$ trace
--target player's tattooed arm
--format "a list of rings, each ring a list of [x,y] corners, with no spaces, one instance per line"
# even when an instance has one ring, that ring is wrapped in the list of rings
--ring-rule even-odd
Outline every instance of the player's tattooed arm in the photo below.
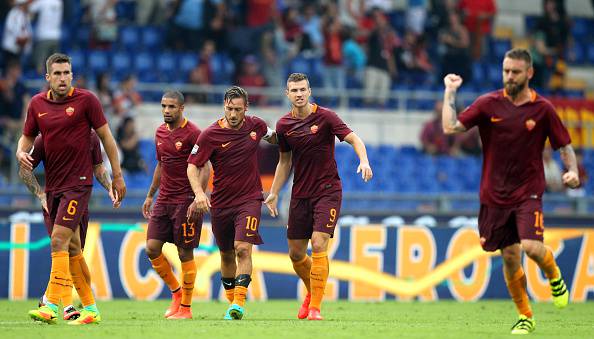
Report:
[[[31,193],[38,197],[44,193],[32,171],[26,169],[21,166],[19,169],[18,174],[21,179]]]
[[[109,175],[103,163],[94,166],[94,173],[95,177],[100,184],[109,192],[111,189],[111,180]]]
[[[457,119],[456,100],[456,95],[457,89],[462,85],[462,78],[453,74],[448,74],[444,79],[445,89],[442,110],[442,127],[445,134],[453,134],[466,131],[466,129],[462,123]]]
[[[561,159],[567,171],[563,174],[562,179],[564,184],[572,188],[576,188],[580,185],[578,169],[576,157],[573,147],[569,144],[564,146],[559,149]]]
[[[25,169],[22,165],[19,168],[18,174],[21,179],[31,193],[35,195],[39,200],[44,210],[48,211],[46,194],[40,186],[37,179],[31,170]]]

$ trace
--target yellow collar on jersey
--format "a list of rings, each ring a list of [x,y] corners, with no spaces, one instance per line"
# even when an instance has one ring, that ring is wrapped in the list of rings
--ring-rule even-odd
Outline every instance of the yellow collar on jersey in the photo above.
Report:
[[[51,90],[48,90],[46,96],[48,100],[52,100],[53,98],[51,92]],[[72,96],[75,88],[76,87],[72,86],[67,95],[68,97]]]
[[[318,105],[314,103],[312,103],[312,113],[316,113],[318,108]],[[291,115],[294,119],[296,116],[293,111],[292,109],[291,111]]]
[[[536,100],[537,94],[533,89],[530,89],[530,102],[534,102]],[[506,98],[510,97],[509,96],[504,87],[503,92],[503,96]]]
[[[180,128],[183,128],[187,125],[188,121],[188,120],[185,116],[184,119],[181,125],[180,124]],[[166,123],[166,128],[171,131],[170,127],[168,123]]]

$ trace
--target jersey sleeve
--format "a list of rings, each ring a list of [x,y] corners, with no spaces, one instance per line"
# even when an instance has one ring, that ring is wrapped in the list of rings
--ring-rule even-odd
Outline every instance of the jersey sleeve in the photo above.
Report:
[[[571,139],[569,133],[556,112],[550,104],[547,110],[547,114],[549,122],[549,135],[548,135],[552,148],[556,150],[571,143]]]
[[[284,133],[284,129],[280,120],[279,120],[276,125],[277,141],[278,141],[279,151],[282,152],[290,152],[291,148],[285,137]]]
[[[30,137],[34,137],[38,135],[39,131],[39,128],[35,117],[35,113],[33,107],[32,102],[31,102],[28,107],[25,121],[23,129],[23,134]]]
[[[87,112],[86,110],[87,117],[92,127],[96,130],[101,127],[107,123],[100,101],[94,95],[90,94],[87,97]]]
[[[154,143],[156,151],[155,154],[157,162],[158,161],[160,161],[161,156],[160,152],[158,139],[157,137],[157,133],[155,133],[154,139]]]
[[[40,162],[44,160],[45,156],[44,149],[43,140],[41,136],[37,136],[34,142],[33,147],[30,153],[30,155],[33,159],[32,164],[33,169],[34,169],[38,166]]]
[[[101,151],[101,147],[99,138],[96,134],[96,133],[92,132],[91,135],[91,151],[92,161],[93,165],[99,165],[103,163],[103,160]]]
[[[208,133],[201,133],[197,139],[193,148],[188,158],[188,163],[193,164],[198,167],[203,167],[210,158],[214,150],[212,144],[208,138]]]
[[[486,97],[482,96],[476,100],[461,113],[458,117],[458,121],[460,121],[464,127],[468,130],[475,126],[479,124],[482,118],[484,109],[483,109],[486,102]]]
[[[348,134],[352,133],[352,131],[340,118],[335,112],[329,110],[328,115],[328,120],[331,126],[331,132],[336,136],[337,136],[340,141],[343,141],[344,139]]]

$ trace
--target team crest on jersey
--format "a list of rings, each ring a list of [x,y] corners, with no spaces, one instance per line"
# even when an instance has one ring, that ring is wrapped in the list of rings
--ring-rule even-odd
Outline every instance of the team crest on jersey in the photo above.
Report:
[[[257,134],[255,131],[253,131],[250,133],[250,137],[254,140],[256,140]]]
[[[175,144],[176,149],[179,151],[182,147],[182,145],[183,145],[181,141],[177,141]]]
[[[194,155],[198,152],[199,146],[196,144],[195,144],[192,149],[191,152],[192,155]]]
[[[67,107],[65,111],[68,116],[72,116],[74,114],[75,110],[73,107],[69,106],[70,107]]]
[[[529,132],[530,131],[535,128],[536,122],[532,119],[530,119],[525,122],[526,128],[527,128]]]
[[[312,134],[316,134],[317,133],[319,129],[317,125],[312,125],[310,128]]]

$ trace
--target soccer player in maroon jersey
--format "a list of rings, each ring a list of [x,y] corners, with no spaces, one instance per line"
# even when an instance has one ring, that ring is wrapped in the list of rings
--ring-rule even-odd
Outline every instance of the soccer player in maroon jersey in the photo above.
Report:
[[[86,283],[90,285],[90,280],[89,271],[84,260],[80,260],[84,246],[89,219],[87,210],[82,216],[80,224],[72,238],[69,247],[69,260],[71,264],[71,278],[78,279],[84,278]],[[48,201],[53,203],[53,192],[45,192],[40,186],[33,172],[20,167],[18,172],[19,176],[32,194],[36,195],[40,201],[44,218],[44,222],[49,236],[51,235],[53,227],[52,218],[49,213],[57,211],[53,206],[48,206]],[[101,152],[99,139],[93,130],[91,133],[91,151],[94,175],[102,186],[108,191],[113,202],[115,202],[111,193],[111,181],[103,162]],[[72,285],[67,288],[65,288],[61,297],[64,308],[63,315],[63,320],[75,320],[80,316],[80,312],[73,306],[72,295]],[[32,164],[34,170],[41,162],[45,162],[45,155],[42,136],[38,135],[35,139],[33,148],[31,150]],[[45,293],[40,300],[39,306],[47,304],[47,297]],[[78,272],[80,267],[81,274],[78,275],[72,272]]]
[[[296,273],[303,281],[307,289],[308,293],[298,312],[298,319],[323,320],[320,312],[323,295],[329,272],[329,263],[327,252],[329,241],[333,234],[340,211],[342,196],[342,188],[334,155],[335,137],[352,145],[360,161],[357,171],[366,183],[373,176],[363,141],[331,110],[309,102],[311,91],[307,75],[299,73],[289,75],[287,82],[286,94],[292,105],[292,109],[277,122],[276,129],[279,146],[280,156],[270,193],[265,202],[273,217],[279,214],[277,208],[279,191],[287,180],[293,163],[294,175],[287,232],[289,255]],[[311,238],[312,257],[307,256],[307,249]]]
[[[68,251],[70,242],[88,206],[92,185],[93,166],[90,149],[91,128],[95,130],[107,152],[114,175],[112,183],[112,192],[118,205],[125,196],[126,189],[121,170],[117,152],[117,147],[106,120],[100,103],[94,94],[86,90],[72,87],[73,76],[70,58],[66,55],[57,53],[50,56],[46,62],[46,80],[49,85],[49,91],[35,95],[30,101],[22,135],[19,140],[16,155],[20,165],[27,170],[32,170],[32,159],[28,152],[33,145],[35,138],[40,132],[43,136],[45,156],[45,167],[47,175],[46,190],[53,192],[53,201],[47,205],[55,206],[56,210],[51,238],[52,263],[47,294],[48,303],[36,310],[28,312],[32,319],[52,324],[56,323],[58,304],[65,288],[72,284]],[[67,324],[75,325],[98,323],[101,318],[89,285],[76,286],[77,280],[73,279],[84,307],[83,311],[78,319]]]
[[[193,203],[194,196],[186,174],[187,168],[187,159],[201,130],[184,116],[184,95],[177,91],[169,91],[162,96],[161,104],[164,123],[156,130],[155,139],[157,154],[157,163],[150,188],[142,208],[144,217],[149,219],[147,234],[146,252],[154,269],[166,283],[172,293],[172,303],[165,313],[165,319],[192,319],[191,303],[196,273],[193,251],[199,244],[200,234],[202,227],[202,216],[198,213],[187,216],[188,207]],[[178,282],[169,263],[162,253],[162,248],[165,242],[174,243],[177,248],[182,270],[182,285]],[[203,176],[200,181],[203,188],[207,185],[209,177],[209,171],[204,171]],[[151,209],[153,198],[158,189],[159,191],[157,201]]]
[[[198,209],[202,214],[210,210],[212,229],[221,255],[221,273],[223,286],[230,304],[224,319],[241,319],[243,315],[247,289],[251,280],[252,266],[252,246],[263,243],[258,231],[263,197],[257,157],[257,151],[260,140],[263,139],[271,143],[276,143],[275,133],[258,117],[245,115],[249,104],[247,91],[234,85],[224,94],[224,117],[212,124],[200,135],[188,160],[187,173],[196,197],[191,210]],[[212,197],[210,201],[199,183],[199,177],[210,159],[214,172]]]
[[[442,122],[444,132],[450,134],[461,133],[477,125],[482,140],[484,156],[480,192],[479,232],[481,245],[485,251],[501,250],[504,266],[504,275],[509,292],[518,310],[519,319],[512,328],[512,334],[527,334],[536,329],[526,290],[526,279],[521,263],[521,251],[538,264],[550,282],[554,305],[559,308],[566,307],[569,294],[551,250],[543,245],[544,229],[542,207],[542,197],[545,185],[542,154],[547,137],[554,149],[559,149],[562,160],[567,170],[563,176],[563,183],[573,189],[579,185],[578,172],[575,155],[568,132],[549,101],[538,95],[528,86],[534,72],[530,53],[523,49],[513,49],[506,53],[503,62],[503,89],[488,93],[480,97],[457,117],[455,107],[456,92],[462,83],[462,77],[449,73],[444,79],[445,89]]]

